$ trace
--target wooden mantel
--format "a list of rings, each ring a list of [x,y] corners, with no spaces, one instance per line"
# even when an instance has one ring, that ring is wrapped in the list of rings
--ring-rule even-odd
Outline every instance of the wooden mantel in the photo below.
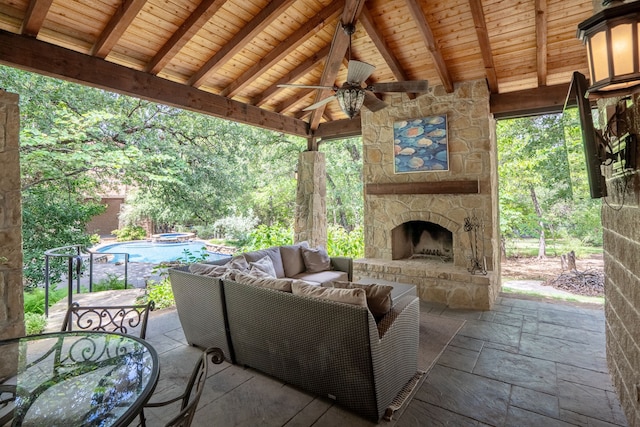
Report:
[[[366,184],[364,192],[368,195],[412,194],[478,194],[480,191],[479,180],[464,180],[462,181],[443,181],[421,182],[399,183]]]

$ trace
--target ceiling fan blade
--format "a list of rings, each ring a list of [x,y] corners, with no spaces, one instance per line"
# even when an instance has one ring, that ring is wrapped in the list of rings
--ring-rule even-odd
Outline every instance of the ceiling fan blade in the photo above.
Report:
[[[352,83],[359,83],[363,82],[368,78],[369,78],[375,69],[375,66],[367,63],[355,60],[350,60],[348,64],[347,82]]]
[[[368,91],[365,91],[365,97],[364,104],[370,111],[375,112],[385,108],[388,104],[383,101],[379,99],[372,93]]]
[[[417,80],[415,81],[385,82],[381,83],[376,83],[368,87],[367,89],[376,92],[396,92],[419,93],[428,91],[428,80]]]
[[[325,98],[324,99],[313,104],[303,109],[303,111],[308,111],[316,109],[328,103],[336,98],[336,95],[332,95],[332,96]]]
[[[286,87],[295,88],[299,88],[318,89],[328,89],[335,90],[338,88],[331,86],[310,85],[294,84],[278,84],[277,87],[281,87],[282,88]]]

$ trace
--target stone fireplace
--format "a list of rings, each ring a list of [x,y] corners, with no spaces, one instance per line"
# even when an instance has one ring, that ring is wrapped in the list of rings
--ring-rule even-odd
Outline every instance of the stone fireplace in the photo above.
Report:
[[[490,309],[500,290],[498,227],[496,148],[493,130],[494,123],[489,110],[489,93],[484,81],[457,84],[453,93],[446,93],[442,87],[435,87],[428,93],[410,101],[405,93],[387,99],[390,106],[376,113],[362,111],[364,160],[365,258],[354,262],[354,276],[415,284],[421,299],[444,303],[451,307]],[[393,122],[444,115],[448,118],[448,170],[395,173]],[[477,263],[487,272],[470,272],[474,253]]]

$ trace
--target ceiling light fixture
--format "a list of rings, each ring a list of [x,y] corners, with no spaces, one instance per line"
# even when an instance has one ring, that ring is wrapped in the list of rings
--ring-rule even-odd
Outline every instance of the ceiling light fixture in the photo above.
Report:
[[[617,96],[630,93],[640,84],[640,0],[624,4],[619,0],[605,0],[602,4],[605,8],[590,18],[578,24],[578,38],[587,45],[588,62],[591,85],[587,93],[601,96]]]
[[[343,111],[350,119],[357,115],[363,105],[365,97],[365,90],[358,85],[353,85],[347,82],[346,82],[337,90],[336,95],[341,108]]]

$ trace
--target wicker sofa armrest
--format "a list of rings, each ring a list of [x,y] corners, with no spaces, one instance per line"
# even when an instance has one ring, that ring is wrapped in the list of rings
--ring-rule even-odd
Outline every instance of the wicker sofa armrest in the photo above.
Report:
[[[228,326],[223,288],[220,279],[191,273],[188,266],[169,268],[169,276],[179,318],[188,343],[201,348],[218,347],[223,350],[225,359],[233,361],[234,357],[228,334]]]
[[[348,274],[348,281],[353,281],[353,259],[350,257],[331,257],[330,260],[332,269],[345,272]]]
[[[379,416],[381,416],[405,384],[409,382],[417,372],[417,367],[419,344],[419,300],[416,296],[406,295],[396,301],[391,311],[378,323],[384,323],[384,330],[381,336],[378,327],[370,321],[370,339]]]

